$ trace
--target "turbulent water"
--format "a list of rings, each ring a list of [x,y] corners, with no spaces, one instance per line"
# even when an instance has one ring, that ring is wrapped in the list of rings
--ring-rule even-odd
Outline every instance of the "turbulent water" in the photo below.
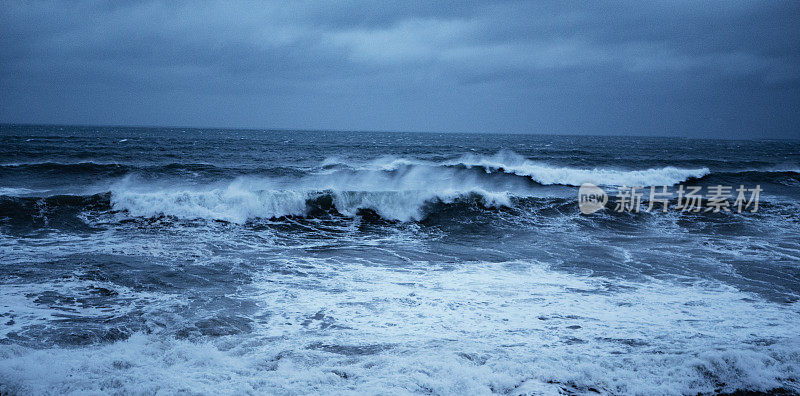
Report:
[[[800,392],[800,141],[727,141],[645,138],[496,135],[6,126],[0,126],[0,393],[333,393],[536,394],[541,393],[686,394],[752,391]],[[730,185],[763,188],[757,213],[664,211],[619,214],[610,208],[590,215],[579,214],[576,185],[592,182],[613,191],[618,186]]]

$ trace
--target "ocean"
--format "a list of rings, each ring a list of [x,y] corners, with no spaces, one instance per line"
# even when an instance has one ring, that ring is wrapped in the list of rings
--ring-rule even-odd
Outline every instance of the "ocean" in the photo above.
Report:
[[[711,140],[653,137],[572,136],[1,125],[0,130],[0,394],[266,394],[708,394],[747,391],[798,393],[800,384],[800,140]],[[679,196],[670,197],[668,210],[645,210],[651,185],[675,191],[681,186],[731,186],[729,210],[678,211]],[[578,189],[589,182],[608,192],[606,208],[587,215],[579,210]],[[642,210],[615,210],[614,203],[626,185],[644,187]],[[739,187],[750,193],[759,186],[758,208],[739,211],[733,205]]]

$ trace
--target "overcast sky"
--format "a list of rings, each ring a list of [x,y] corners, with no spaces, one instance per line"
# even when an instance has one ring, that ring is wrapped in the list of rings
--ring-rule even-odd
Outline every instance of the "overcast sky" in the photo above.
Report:
[[[153,125],[359,130],[555,133],[743,137],[800,137],[800,1],[742,1],[576,2],[368,2],[357,1],[248,3],[188,1],[34,2],[11,0],[0,3],[0,122],[120,125]]]

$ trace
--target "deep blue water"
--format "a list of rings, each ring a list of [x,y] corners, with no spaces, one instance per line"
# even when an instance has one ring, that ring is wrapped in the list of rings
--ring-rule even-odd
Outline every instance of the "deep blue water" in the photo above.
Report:
[[[322,393],[603,393],[688,394],[755,390],[800,390],[800,162],[800,141],[735,141],[629,137],[401,133],[32,126],[2,125],[0,135],[0,393],[128,392]],[[758,212],[614,212],[614,194],[620,185],[676,187],[680,185],[762,187]],[[577,186],[584,182],[599,184],[612,196],[607,209],[587,216],[578,211]]]

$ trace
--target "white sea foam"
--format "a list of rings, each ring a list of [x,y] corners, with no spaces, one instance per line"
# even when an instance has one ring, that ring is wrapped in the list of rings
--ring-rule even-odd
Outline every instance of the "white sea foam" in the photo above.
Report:
[[[334,158],[327,159],[324,163],[328,165],[335,164],[345,165],[358,170],[375,170],[392,171],[410,167],[422,167],[435,168],[459,166],[484,168],[487,172],[501,170],[506,173],[527,177],[538,183],[545,185],[554,185],[577,186],[587,182],[599,185],[616,186],[626,185],[631,186],[650,186],[673,185],[690,179],[703,177],[711,173],[708,168],[687,169],[670,166],[659,168],[635,169],[580,168],[559,166],[530,160],[512,151],[505,150],[492,155],[466,154],[455,160],[437,162],[399,157],[387,156],[361,164],[354,164]]]
[[[223,187],[208,186],[204,187],[132,186],[128,183],[119,184],[112,188],[111,205],[118,210],[127,210],[132,216],[153,217],[164,215],[187,219],[199,219],[222,220],[239,223],[244,223],[247,219],[260,217],[267,218],[306,214],[306,194],[300,191],[286,190],[270,190],[263,187],[259,189],[248,188],[245,184],[235,181]]]
[[[406,221],[422,219],[424,206],[432,202],[452,203],[459,198],[476,194],[487,207],[511,206],[510,196],[530,194],[530,188],[521,182],[501,183],[475,175],[459,174],[457,169],[422,167],[411,167],[400,173],[389,173],[378,170],[369,170],[309,175],[299,179],[242,177],[225,184],[185,186],[146,182],[130,177],[112,186],[112,206],[118,210],[126,210],[134,216],[152,217],[162,215],[191,219],[217,219],[240,223],[253,218],[267,218],[307,214],[307,201],[324,194],[331,195],[336,211],[352,217],[361,209],[370,209],[387,219]]]
[[[368,165],[363,168],[368,169],[393,170],[406,166],[435,166],[440,165],[434,162],[390,156],[385,156],[369,162]]]
[[[361,164],[353,164],[338,158],[327,158],[320,166],[345,165],[344,169],[329,169],[297,179],[279,178],[239,178],[225,185],[193,186],[138,185],[130,180],[120,183],[112,189],[112,203],[116,209],[126,210],[135,216],[149,217],[163,215],[185,218],[219,219],[239,223],[258,217],[266,218],[307,214],[306,201],[322,194],[331,194],[336,211],[352,217],[361,209],[370,209],[387,219],[406,221],[423,219],[425,205],[432,202],[450,203],[468,195],[478,195],[486,207],[511,206],[511,196],[524,197],[534,195],[535,187],[523,179],[515,180],[467,171],[463,167],[482,167],[488,171],[501,169],[506,173],[528,177],[542,185],[579,185],[586,181],[604,185],[671,185],[693,177],[700,177],[708,173],[708,169],[681,169],[672,167],[642,170],[577,169],[534,163],[512,152],[502,152],[492,156],[466,155],[455,161],[436,162],[387,156]]]
[[[123,190],[113,190],[112,195],[112,206],[117,210],[127,210],[131,215],[142,217],[172,216],[184,219],[198,219],[221,220],[239,223],[255,218],[273,218],[287,216],[301,216],[308,213],[307,201],[327,192],[332,195],[334,206],[338,212],[346,216],[355,216],[360,209],[371,209],[385,219],[405,221],[424,219],[423,206],[432,201],[450,203],[468,194],[476,194],[483,198],[483,203],[488,207],[511,206],[510,197],[505,193],[484,191],[479,189],[434,191],[416,190],[394,191],[344,191],[243,189],[239,183],[235,182],[225,187],[187,190],[178,188],[151,191]]]
[[[184,341],[164,334],[136,334],[124,341],[81,348],[32,349],[10,344],[0,350],[0,391],[40,394],[87,393],[192,393],[227,394],[264,393],[293,394],[310,392],[358,394],[391,393],[475,394],[541,392],[546,394],[571,393],[652,394],[693,394],[744,389],[762,391],[783,387],[796,391],[800,365],[797,304],[773,304],[726,286],[699,283],[691,285],[654,280],[638,283],[557,273],[533,262],[465,263],[450,271],[424,264],[402,270],[345,262],[310,261],[304,271],[313,273],[313,278],[269,272],[251,288],[239,289],[258,306],[251,334]],[[305,279],[313,279],[314,287],[297,287]]]
[[[608,169],[598,168],[586,169],[556,166],[532,161],[510,151],[503,151],[491,156],[484,156],[472,154],[463,155],[459,160],[453,162],[469,167],[481,167],[488,170],[496,170],[501,169],[505,172],[528,177],[537,182],[546,185],[558,184],[563,185],[578,186],[587,182],[599,185],[632,186],[657,186],[678,184],[690,178],[699,178],[709,174],[710,170],[706,168],[688,169],[672,167],[655,168],[639,170]]]

